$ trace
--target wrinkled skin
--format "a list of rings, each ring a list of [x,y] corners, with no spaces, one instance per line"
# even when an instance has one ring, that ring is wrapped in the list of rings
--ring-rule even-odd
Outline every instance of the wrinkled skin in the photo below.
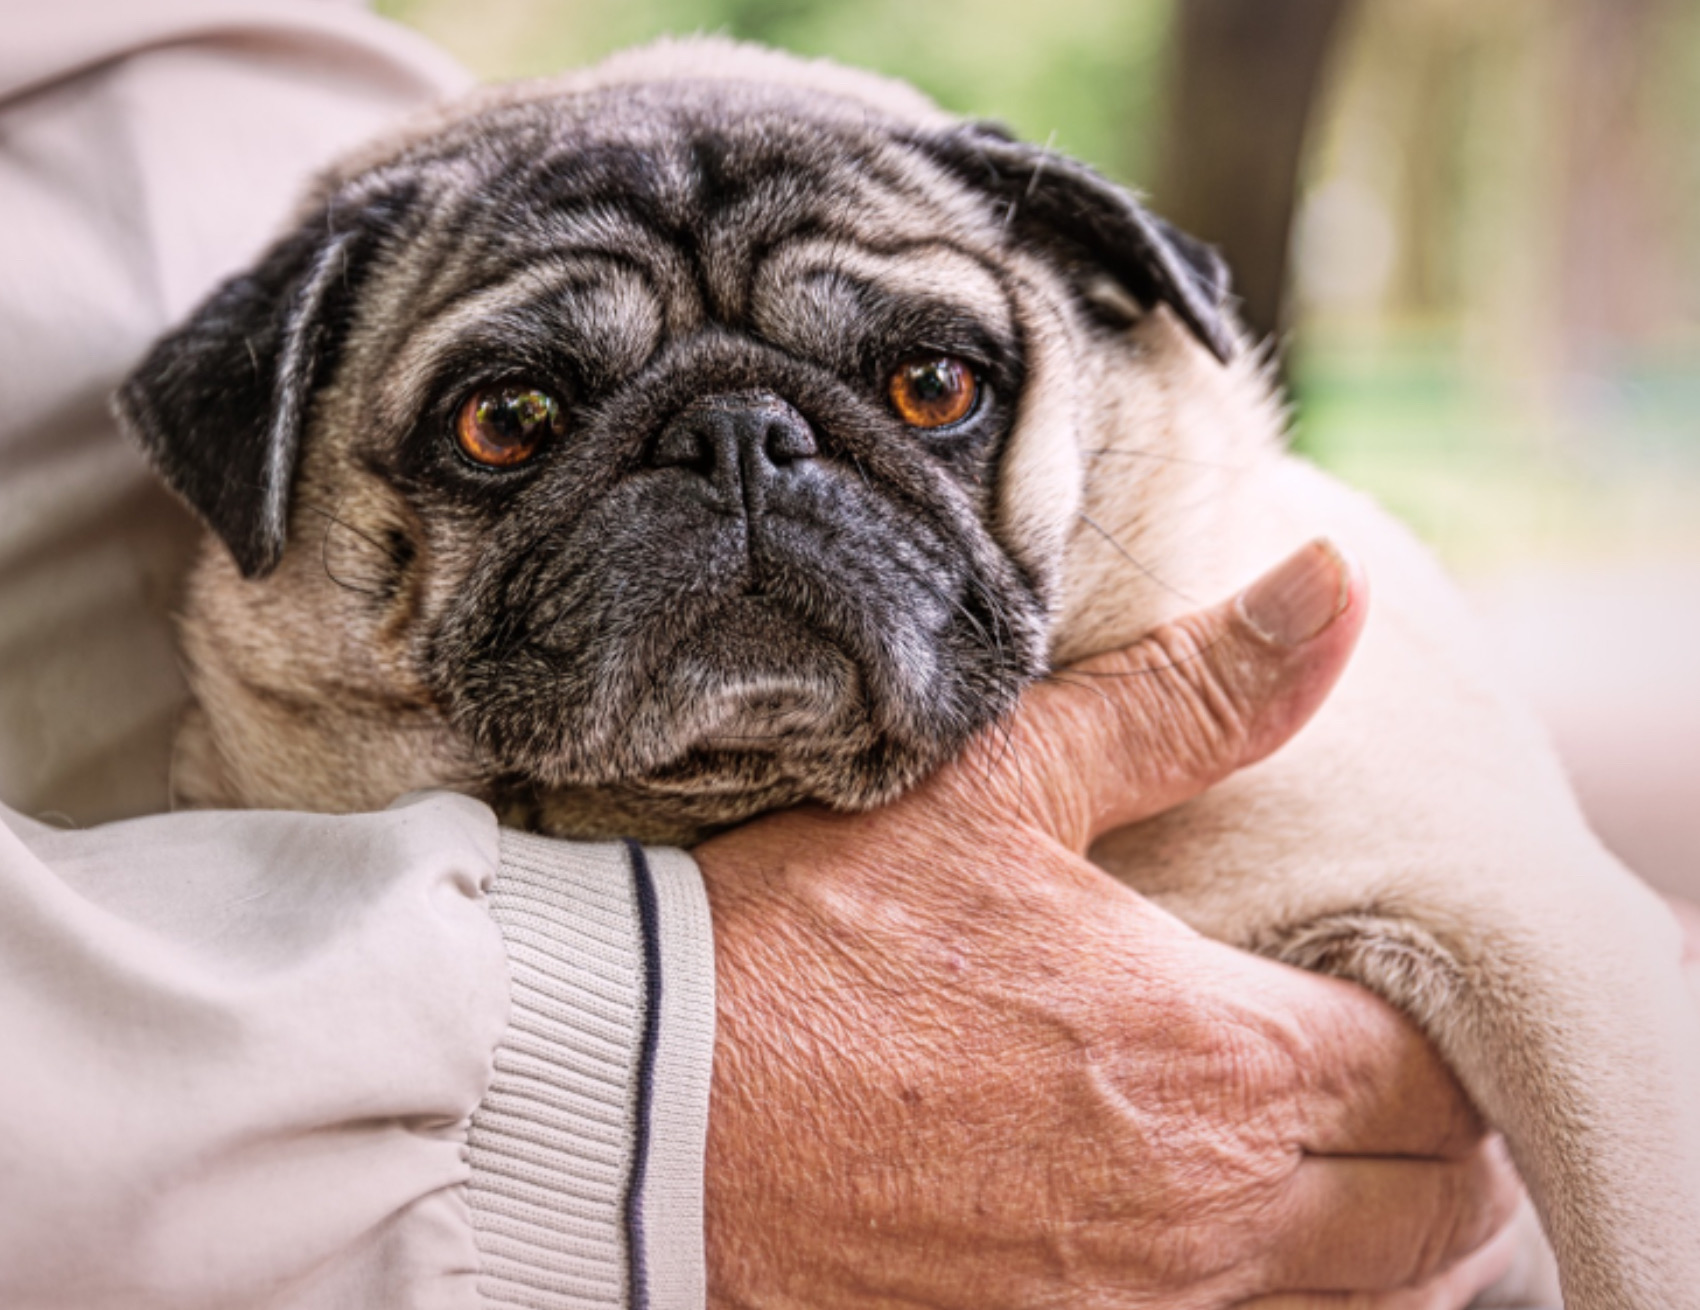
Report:
[[[711,841],[697,850],[714,908],[720,999],[708,1161],[711,1303],[725,1305],[1037,1307],[1374,1307],[1378,1310],[1456,1310],[1504,1268],[1511,1254],[1503,1224],[1518,1194],[1508,1165],[1433,1050],[1393,1011],[1357,988],[1245,955],[1209,941],[1111,881],[1082,857],[1095,834],[1167,807],[1275,746],[1321,698],[1355,636],[1362,596],[1320,638],[1294,651],[1263,640],[1229,607],[1186,620],[1031,695],[1005,737],[994,733],[908,798],[871,815],[788,812]],[[890,896],[892,870],[902,870],[904,897]]]

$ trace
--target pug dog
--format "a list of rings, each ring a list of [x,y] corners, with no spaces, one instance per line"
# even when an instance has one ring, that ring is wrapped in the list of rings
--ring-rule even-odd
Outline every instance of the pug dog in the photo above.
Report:
[[[320,179],[288,234],[155,347],[118,396],[120,419],[211,532],[188,585],[181,632],[197,704],[182,730],[174,778],[183,804],[360,811],[424,787],[459,788],[542,833],[679,842],[794,802],[872,807],[910,786],[997,720],[1049,669],[1134,640],[1324,532],[1362,557],[1379,595],[1353,667],[1314,723],[1284,751],[1181,809],[1105,840],[1093,854],[1104,867],[1216,938],[1368,985],[1419,1022],[1510,1145],[1556,1251],[1570,1310],[1700,1310],[1700,1025],[1679,973],[1679,933],[1665,909],[1591,837],[1543,738],[1474,644],[1458,600],[1429,557],[1376,507],[1283,452],[1283,413],[1266,367],[1235,325],[1221,261],[1083,165],[946,114],[901,84],[748,47],[694,40],[653,46],[558,80],[487,89],[342,162]]]

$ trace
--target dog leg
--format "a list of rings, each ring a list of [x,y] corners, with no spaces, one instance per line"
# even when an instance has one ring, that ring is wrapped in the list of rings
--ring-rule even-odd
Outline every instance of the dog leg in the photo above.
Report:
[[[1488,1119],[1504,1132],[1557,1252],[1569,1310],[1694,1310],[1700,1302],[1700,1077],[1694,1058],[1700,1039],[1676,966],[1679,949],[1656,906],[1630,907],[1621,881],[1607,898],[1515,907],[1523,931],[1476,938],[1446,941],[1420,924],[1448,918],[1446,910],[1406,905],[1397,920],[1366,912],[1330,915],[1254,943],[1282,960],[1361,982],[1404,1010],[1430,1035]],[[1606,915],[1621,929],[1630,913],[1645,921],[1626,931],[1599,932]]]

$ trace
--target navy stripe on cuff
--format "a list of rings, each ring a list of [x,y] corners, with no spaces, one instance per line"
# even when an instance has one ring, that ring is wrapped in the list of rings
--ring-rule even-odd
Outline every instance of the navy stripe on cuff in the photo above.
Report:
[[[649,1162],[656,1059],[660,1026],[662,985],[659,915],[654,880],[642,845],[627,839],[625,843],[631,864],[642,944],[645,992],[643,1026],[636,1076],[633,1155],[624,1212],[628,1257],[628,1283],[631,1310],[649,1310],[649,1293],[646,1244],[644,1238],[644,1186]]]

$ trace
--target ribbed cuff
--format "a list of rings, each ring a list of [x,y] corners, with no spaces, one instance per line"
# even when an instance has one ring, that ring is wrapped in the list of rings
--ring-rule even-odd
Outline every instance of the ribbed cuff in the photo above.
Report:
[[[494,1080],[470,1128],[469,1204],[483,1271],[478,1285],[487,1304],[536,1310],[621,1306],[639,1310],[700,1310],[705,1298],[701,1192],[714,1019],[712,935],[706,898],[694,862],[677,850],[644,850],[634,844],[568,844],[503,829],[499,870],[489,898],[511,961],[511,1011],[508,1029],[496,1053]]]

